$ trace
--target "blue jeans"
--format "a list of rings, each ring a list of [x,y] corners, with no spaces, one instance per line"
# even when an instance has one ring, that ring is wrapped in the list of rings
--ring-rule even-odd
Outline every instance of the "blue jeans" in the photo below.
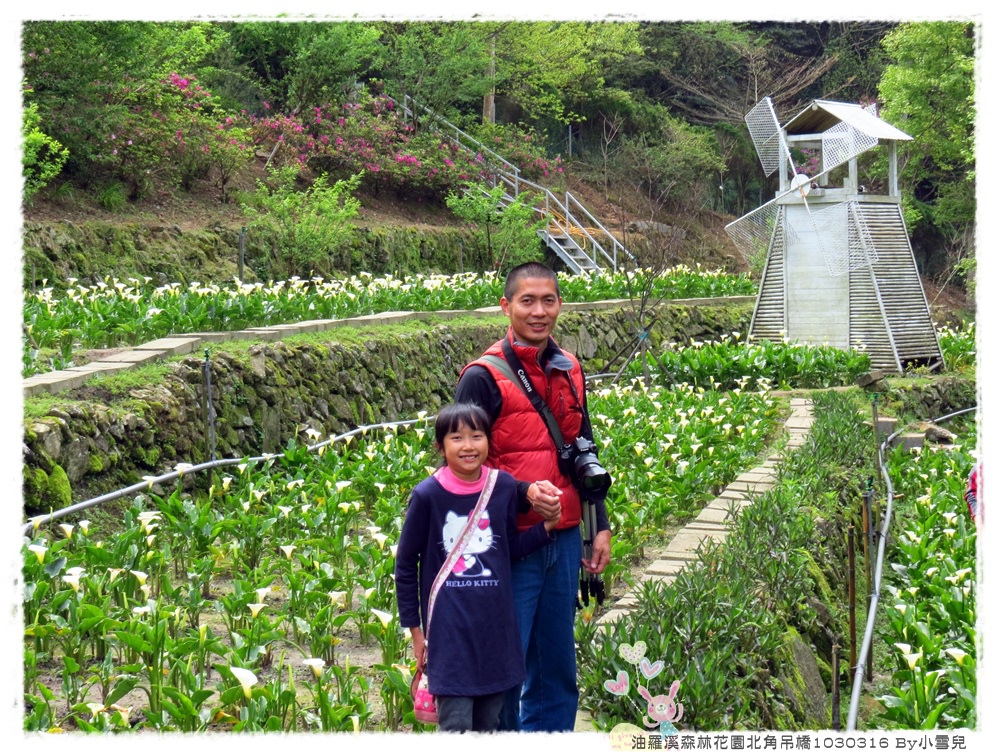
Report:
[[[500,716],[500,730],[517,730],[550,732],[573,731],[575,724],[578,699],[574,629],[576,604],[582,553],[580,529],[554,530],[555,540],[527,557],[512,563],[512,579],[517,617],[526,662],[527,678],[522,689],[515,688],[508,692]]]

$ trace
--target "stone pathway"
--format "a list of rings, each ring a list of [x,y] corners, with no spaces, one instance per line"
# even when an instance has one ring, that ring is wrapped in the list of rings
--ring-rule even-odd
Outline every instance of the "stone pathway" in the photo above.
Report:
[[[673,582],[679,572],[690,565],[696,558],[696,550],[706,538],[723,542],[727,535],[729,511],[737,511],[751,504],[751,495],[771,489],[775,481],[774,470],[781,456],[776,452],[759,466],[741,474],[714,500],[707,505],[700,514],[676,534],[665,549],[647,567],[640,581],[658,580],[668,584]],[[783,425],[788,436],[786,448],[793,451],[804,444],[813,422],[811,399],[792,397],[791,402],[791,414]],[[637,603],[636,594],[628,592],[596,620],[599,626],[609,624],[627,614]],[[584,711],[578,711],[575,731],[593,732],[594,728],[589,715]]]

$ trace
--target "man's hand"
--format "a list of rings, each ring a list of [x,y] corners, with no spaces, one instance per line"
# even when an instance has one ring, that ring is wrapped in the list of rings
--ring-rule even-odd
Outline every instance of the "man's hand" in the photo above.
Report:
[[[601,574],[610,561],[610,552],[611,534],[610,530],[604,530],[595,534],[592,546],[592,557],[589,561],[585,558],[581,558],[582,565],[589,574]]]
[[[548,480],[540,480],[529,485],[527,492],[527,499],[532,508],[536,512],[544,519],[549,520],[560,515],[561,509],[560,497],[563,492]]]

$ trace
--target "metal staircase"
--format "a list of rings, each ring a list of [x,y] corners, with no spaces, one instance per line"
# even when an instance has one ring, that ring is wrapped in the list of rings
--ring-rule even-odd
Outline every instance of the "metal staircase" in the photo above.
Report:
[[[615,272],[635,265],[635,258],[615,236],[609,231],[568,191],[560,198],[548,188],[527,180],[521,176],[519,168],[505,159],[459,128],[419,103],[407,94],[400,101],[389,97],[407,118],[425,117],[431,128],[469,153],[480,156],[491,188],[504,185],[504,203],[511,203],[523,192],[530,192],[537,197],[533,206],[536,212],[545,218],[547,224],[537,232],[550,250],[575,274],[588,274],[607,269]]]

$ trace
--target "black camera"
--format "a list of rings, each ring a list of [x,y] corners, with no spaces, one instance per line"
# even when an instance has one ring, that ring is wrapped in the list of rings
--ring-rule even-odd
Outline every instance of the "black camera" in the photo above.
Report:
[[[610,487],[611,479],[608,473],[601,465],[596,455],[597,448],[593,442],[583,437],[577,437],[573,442],[564,444],[559,451],[559,464],[561,471],[572,479],[580,491],[589,497],[602,499]]]

